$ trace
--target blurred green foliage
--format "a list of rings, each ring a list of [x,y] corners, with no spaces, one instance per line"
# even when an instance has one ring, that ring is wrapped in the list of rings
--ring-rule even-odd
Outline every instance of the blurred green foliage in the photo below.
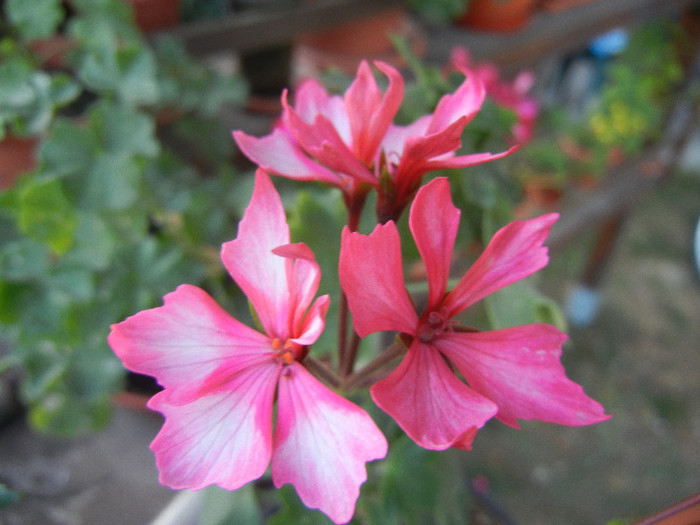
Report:
[[[0,133],[39,138],[37,167],[0,195],[0,319],[3,341],[10,350],[0,361],[0,369],[17,368],[21,373],[20,394],[29,411],[29,419],[39,429],[67,435],[101,427],[109,420],[112,394],[121,388],[125,371],[105,342],[110,325],[142,309],[159,305],[162,296],[184,282],[202,285],[217,293],[224,275],[216,257],[221,243],[233,237],[243,199],[232,164],[233,144],[226,129],[214,118],[225,104],[243,104],[248,89],[240,77],[220,74],[192,59],[177,40],[164,37],[149,42],[134,23],[131,5],[120,0],[73,0],[70,14],[60,0],[10,0],[4,3],[0,49]],[[58,70],[36,51],[36,44],[51,37],[71,42]],[[176,123],[164,126],[158,122],[165,113],[177,115]]]

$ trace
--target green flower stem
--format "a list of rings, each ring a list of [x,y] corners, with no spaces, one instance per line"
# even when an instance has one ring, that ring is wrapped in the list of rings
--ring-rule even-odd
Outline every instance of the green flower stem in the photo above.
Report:
[[[343,390],[350,390],[354,388],[369,386],[375,382],[375,374],[383,369],[387,365],[403,355],[407,352],[407,347],[402,341],[398,340],[387,348],[377,357],[359,371],[348,376],[342,384]]]

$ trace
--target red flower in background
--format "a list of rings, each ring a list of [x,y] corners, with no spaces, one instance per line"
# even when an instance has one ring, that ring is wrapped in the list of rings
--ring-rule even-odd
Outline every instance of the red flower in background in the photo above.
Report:
[[[512,130],[515,143],[524,144],[530,142],[533,138],[539,110],[539,103],[536,98],[528,94],[534,85],[535,79],[533,72],[527,71],[519,73],[511,83],[501,79],[498,69],[494,64],[488,63],[473,64],[467,49],[459,45],[452,50],[450,64],[453,68],[467,75],[471,73],[479,78],[484,84],[487,96],[491,97],[497,105],[511,110],[515,113],[517,121]]]

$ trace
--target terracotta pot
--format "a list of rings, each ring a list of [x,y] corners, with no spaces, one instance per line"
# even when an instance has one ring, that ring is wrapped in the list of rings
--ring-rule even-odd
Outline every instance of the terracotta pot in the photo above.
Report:
[[[558,209],[561,203],[563,196],[563,191],[562,187],[554,182],[546,174],[541,176],[532,176],[523,181],[523,200],[514,208],[514,213],[517,218],[529,218],[546,211],[554,211]]]
[[[397,65],[401,65],[401,60],[393,45],[390,36],[396,34],[404,38],[418,56],[424,54],[426,47],[426,38],[422,31],[411,19],[406,9],[398,7],[385,10],[367,17],[353,20],[325,30],[304,35],[297,42],[297,58],[301,63],[301,70],[306,66],[314,72],[332,67],[337,68],[349,74],[354,74],[361,59],[373,60],[378,59]]]
[[[514,31],[522,28],[529,22],[536,7],[538,0],[470,0],[465,14],[456,21],[458,25],[469,28],[491,31]]]
[[[153,32],[163,30],[177,25],[179,21],[180,9],[180,0],[127,0],[134,8],[135,20],[138,26],[145,32]]]
[[[38,138],[21,138],[10,135],[0,142],[0,189],[6,189],[12,187],[19,176],[34,169],[37,163],[36,156],[36,151],[38,143]]]

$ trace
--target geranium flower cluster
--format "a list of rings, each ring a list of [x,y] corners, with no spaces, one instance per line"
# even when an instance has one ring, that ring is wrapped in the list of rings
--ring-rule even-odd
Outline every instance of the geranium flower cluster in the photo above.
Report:
[[[559,359],[565,335],[552,325],[536,324],[483,332],[460,325],[457,316],[485,296],[546,266],[548,258],[544,242],[557,216],[553,214],[507,225],[492,238],[482,255],[451,290],[447,290],[460,213],[451,200],[449,180],[439,177],[422,186],[423,176],[435,169],[471,166],[509,153],[456,155],[462,130],[481,107],[485,89],[478,77],[467,77],[458,90],[442,99],[434,112],[403,128],[392,123],[402,99],[403,78],[391,65],[376,63],[390,81],[385,93],[378,89],[368,63],[361,63],[356,78],[343,97],[330,95],[313,79],[300,85],[293,108],[284,94],[281,123],[267,137],[255,138],[238,131],[233,134],[241,149],[258,164],[253,194],[233,240],[222,244],[221,262],[250,302],[258,328],[249,327],[224,311],[202,288],[184,284],[165,297],[163,306],[141,312],[112,327],[108,342],[128,369],[155,377],[164,389],[149,401],[149,407],[165,415],[165,423],[152,444],[162,484],[175,488],[199,489],[214,484],[231,491],[262,476],[269,467],[274,485],[292,484],[305,505],[322,511],[338,524],[352,519],[368,462],[385,457],[389,443],[367,412],[337,392],[352,384],[349,366],[334,373],[311,356],[312,346],[325,327],[330,297],[315,297],[322,275],[310,247],[292,243],[282,202],[267,172],[295,179],[320,181],[342,189],[348,210],[348,224],[342,234],[339,269],[340,282],[355,332],[360,338],[377,331],[397,332],[397,341],[366,368],[376,368],[402,356],[400,364],[370,388],[371,398],[419,445],[428,449],[469,448],[477,432],[492,416],[517,429],[519,419],[536,419],[568,425],[586,425],[607,419],[602,407],[566,376]],[[404,284],[400,239],[395,220],[410,203],[409,227],[426,268],[429,292],[425,307],[418,311]],[[364,198],[370,190],[378,192],[377,227],[368,235],[356,232]]]
[[[498,69],[494,64],[488,62],[474,63],[467,49],[462,46],[457,46],[451,51],[450,62],[451,68],[464,73],[470,73],[481,80],[487,93],[497,105],[515,112],[516,121],[512,128],[513,139],[519,144],[526,144],[533,139],[540,108],[537,99],[529,94],[535,84],[535,75],[529,71],[522,71],[510,82],[503,80]]]

